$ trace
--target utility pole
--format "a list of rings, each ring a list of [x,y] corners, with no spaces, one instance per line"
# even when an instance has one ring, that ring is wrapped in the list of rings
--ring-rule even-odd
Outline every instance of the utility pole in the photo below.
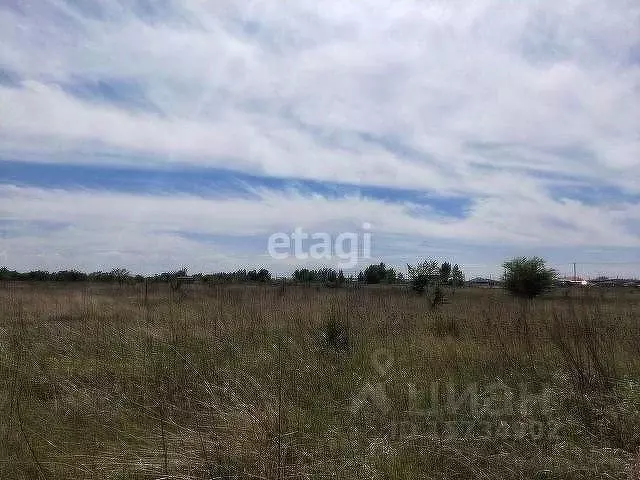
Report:
[[[573,265],[573,280],[577,280],[576,267],[576,262],[574,262]]]

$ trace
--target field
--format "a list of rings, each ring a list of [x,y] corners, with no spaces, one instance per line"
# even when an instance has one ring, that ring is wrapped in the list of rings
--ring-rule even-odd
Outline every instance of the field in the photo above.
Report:
[[[224,286],[186,285],[176,293],[165,284],[142,285],[58,284],[15,282],[0,287],[0,479],[218,479],[222,478],[313,479],[640,479],[640,291],[581,289],[554,292],[529,303],[513,299],[498,289],[463,289],[447,293],[448,303],[433,311],[425,299],[402,288],[329,289],[320,287]]]

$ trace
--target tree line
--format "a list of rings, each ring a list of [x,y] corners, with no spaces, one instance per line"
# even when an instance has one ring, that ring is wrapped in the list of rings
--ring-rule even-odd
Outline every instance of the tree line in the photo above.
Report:
[[[402,284],[408,281],[407,277],[401,272],[381,261],[381,263],[369,265],[357,272],[345,272],[340,269],[325,267],[315,269],[303,268],[296,269],[289,277],[276,277],[267,269],[241,269],[229,272],[187,274],[187,269],[183,268],[175,271],[151,275],[134,274],[123,268],[116,268],[106,272],[102,271],[87,273],[76,270],[65,270],[54,272],[39,270],[24,272],[20,272],[4,267],[0,268],[0,280],[67,282],[77,282],[84,281],[130,283],[145,282],[168,282],[187,278],[192,281],[223,284],[228,283],[268,283],[276,280],[307,284],[323,284],[331,286],[338,286],[350,283],[371,284]],[[451,282],[456,283],[464,283],[464,276],[457,264],[453,268],[447,261],[441,265],[443,273],[447,271],[447,279],[451,271]]]
[[[435,307],[444,300],[443,288],[448,287],[454,289],[463,285],[465,281],[464,274],[458,265],[434,260],[426,260],[415,265],[407,265],[407,276],[382,262],[370,265],[356,273],[345,275],[344,271],[325,267],[317,269],[298,268],[287,278],[278,278],[279,281],[312,284],[323,284],[327,286],[341,286],[347,283],[370,284],[408,284],[418,294],[427,294]],[[264,268],[251,270],[241,269],[234,272],[222,272],[209,274],[199,273],[189,276],[185,268],[176,271],[147,276],[132,274],[124,268],[117,268],[107,272],[101,271],[86,273],[75,270],[66,270],[51,272],[39,270],[21,273],[2,266],[0,270],[0,281],[6,280],[78,282],[87,281],[128,283],[145,282],[166,282],[178,287],[181,281],[186,280],[210,283],[268,283],[274,280],[270,271]],[[506,262],[502,265],[504,270],[502,280],[504,288],[517,297],[534,298],[552,287],[557,278],[557,272],[547,267],[544,259],[537,257],[519,257]]]

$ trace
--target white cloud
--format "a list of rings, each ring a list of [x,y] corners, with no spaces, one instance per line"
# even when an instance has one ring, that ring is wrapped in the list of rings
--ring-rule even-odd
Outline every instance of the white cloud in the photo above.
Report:
[[[94,191],[71,191],[5,186],[0,188],[1,216],[11,227],[3,243],[12,265],[56,264],[81,265],[91,269],[98,268],[102,263],[138,266],[145,270],[161,269],[175,261],[210,270],[225,268],[245,258],[280,269],[288,269],[289,264],[275,262],[267,256],[267,237],[276,232],[291,233],[297,226],[308,232],[359,232],[364,222],[373,224],[374,258],[382,258],[401,249],[408,259],[426,254],[422,244],[451,255],[460,250],[459,245],[499,245],[507,250],[521,245],[529,248],[611,246],[639,247],[640,238],[627,231],[623,223],[626,218],[638,218],[631,205],[611,211],[567,201],[545,203],[543,215],[537,205],[523,198],[508,207],[491,200],[481,203],[462,220],[444,219],[434,212],[422,209],[420,217],[413,215],[413,206],[356,198],[332,199],[269,191],[254,192],[260,196],[250,199],[208,198],[192,196],[155,196]],[[250,249],[238,245],[238,238],[253,239]]]
[[[109,146],[171,156],[174,161],[216,164],[231,156],[241,167],[269,175],[296,176],[433,187],[448,177],[463,184],[472,183],[470,161],[501,165],[502,158],[485,159],[461,148],[470,142],[495,142],[535,149],[574,146],[593,152],[594,159],[554,157],[534,166],[572,174],[580,173],[633,187],[631,179],[616,180],[622,171],[638,165],[637,108],[640,68],[628,59],[640,42],[637,29],[640,7],[630,2],[607,4],[585,0],[558,7],[551,2],[513,3],[486,1],[461,4],[453,2],[418,2],[406,0],[390,4],[378,1],[353,3],[327,2],[187,2],[166,13],[182,22],[146,23],[123,5],[100,4],[110,22],[83,16],[80,10],[56,1],[24,18],[7,10],[0,21],[4,32],[0,63],[34,81],[24,90],[2,89],[2,129],[29,149],[34,137],[45,141],[41,148],[73,147],[77,142],[99,142]],[[158,118],[80,102],[43,83],[79,78],[133,78],[165,115]],[[429,162],[410,162],[351,138],[351,154],[331,146],[321,146],[281,114],[285,111],[324,132],[361,132],[395,139],[430,156]]]
[[[69,163],[108,162],[213,166],[270,176],[413,188],[469,197],[473,200],[468,218],[460,220],[435,216],[417,219],[406,205],[349,199],[335,200],[263,193],[261,201],[129,196],[114,193],[19,190],[2,190],[13,199],[7,217],[28,221],[41,220],[39,209],[78,227],[77,238],[98,231],[98,240],[120,224],[130,225],[136,241],[162,228],[239,235],[259,234],[279,228],[301,222],[336,225],[359,218],[376,223],[387,233],[442,240],[455,238],[478,243],[637,246],[637,205],[601,200],[597,206],[552,198],[547,188],[559,181],[531,173],[575,177],[584,185],[640,193],[640,144],[637,108],[640,98],[640,5],[634,1],[503,2],[498,0],[421,2],[416,0],[343,2],[302,0],[277,2],[188,0],[154,6],[153,21],[146,21],[137,3],[107,1],[69,4],[59,0],[12,8],[0,6],[0,66],[24,79],[20,88],[0,85],[0,154],[16,159]],[[99,79],[132,81],[155,109],[147,111],[73,97],[60,86],[74,82]],[[181,244],[195,251],[192,240],[158,237]],[[99,155],[116,151],[117,157]]]

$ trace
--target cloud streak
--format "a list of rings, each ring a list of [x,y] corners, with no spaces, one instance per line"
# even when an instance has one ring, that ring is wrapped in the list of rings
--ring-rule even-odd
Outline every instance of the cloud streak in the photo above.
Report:
[[[250,199],[213,199],[187,188],[165,195],[125,194],[107,180],[97,189],[86,190],[11,186],[15,180],[4,181],[2,195],[14,204],[2,212],[7,221],[44,221],[37,207],[89,235],[102,225],[131,224],[136,240],[163,231],[252,236],[303,223],[338,228],[351,218],[378,224],[390,252],[399,235],[434,244],[456,240],[477,245],[634,247],[640,243],[637,214],[640,194],[640,144],[637,109],[640,93],[640,7],[636,2],[621,0],[604,4],[591,0],[525,2],[365,1],[355,3],[296,1],[69,2],[58,0],[31,4],[9,3],[0,8],[0,157],[21,162],[145,169],[219,169],[262,178],[382,188],[398,192],[397,197],[373,198],[350,191],[341,198],[329,197],[323,189],[292,193],[272,185]],[[406,190],[461,199],[467,206],[464,217],[448,216],[402,196]],[[590,200],[580,191],[611,192]],[[40,235],[29,226],[33,246]],[[174,212],[156,220],[156,212]]]
[[[245,253],[264,263],[269,235],[275,232],[290,233],[297,226],[309,232],[357,232],[365,222],[372,224],[375,241],[374,257],[380,258],[404,240],[433,247],[464,244],[476,247],[500,243],[501,247],[566,247],[585,248],[599,246],[638,247],[637,237],[625,230],[625,219],[640,219],[637,212],[631,205],[607,212],[575,202],[565,201],[546,204],[548,214],[540,214],[537,205],[522,200],[506,209],[496,201],[488,200],[478,205],[463,219],[450,219],[424,206],[402,204],[352,197],[334,199],[271,191],[256,191],[254,198],[206,198],[190,195],[145,195],[87,190],[73,191],[5,186],[0,189],[0,198],[4,206],[0,211],[5,222],[5,245],[15,263],[31,263],[33,245],[41,245],[50,258],[63,258],[71,265],[79,264],[78,259],[98,258],[106,252],[122,252],[131,263],[145,264],[148,250],[168,252],[175,246],[182,246],[171,255],[189,256],[210,248],[213,242],[202,242],[194,251],[192,238],[212,239],[232,256],[241,256],[242,252],[230,252],[229,244],[243,238],[252,240],[253,250]],[[219,268],[226,264],[217,262]]]

